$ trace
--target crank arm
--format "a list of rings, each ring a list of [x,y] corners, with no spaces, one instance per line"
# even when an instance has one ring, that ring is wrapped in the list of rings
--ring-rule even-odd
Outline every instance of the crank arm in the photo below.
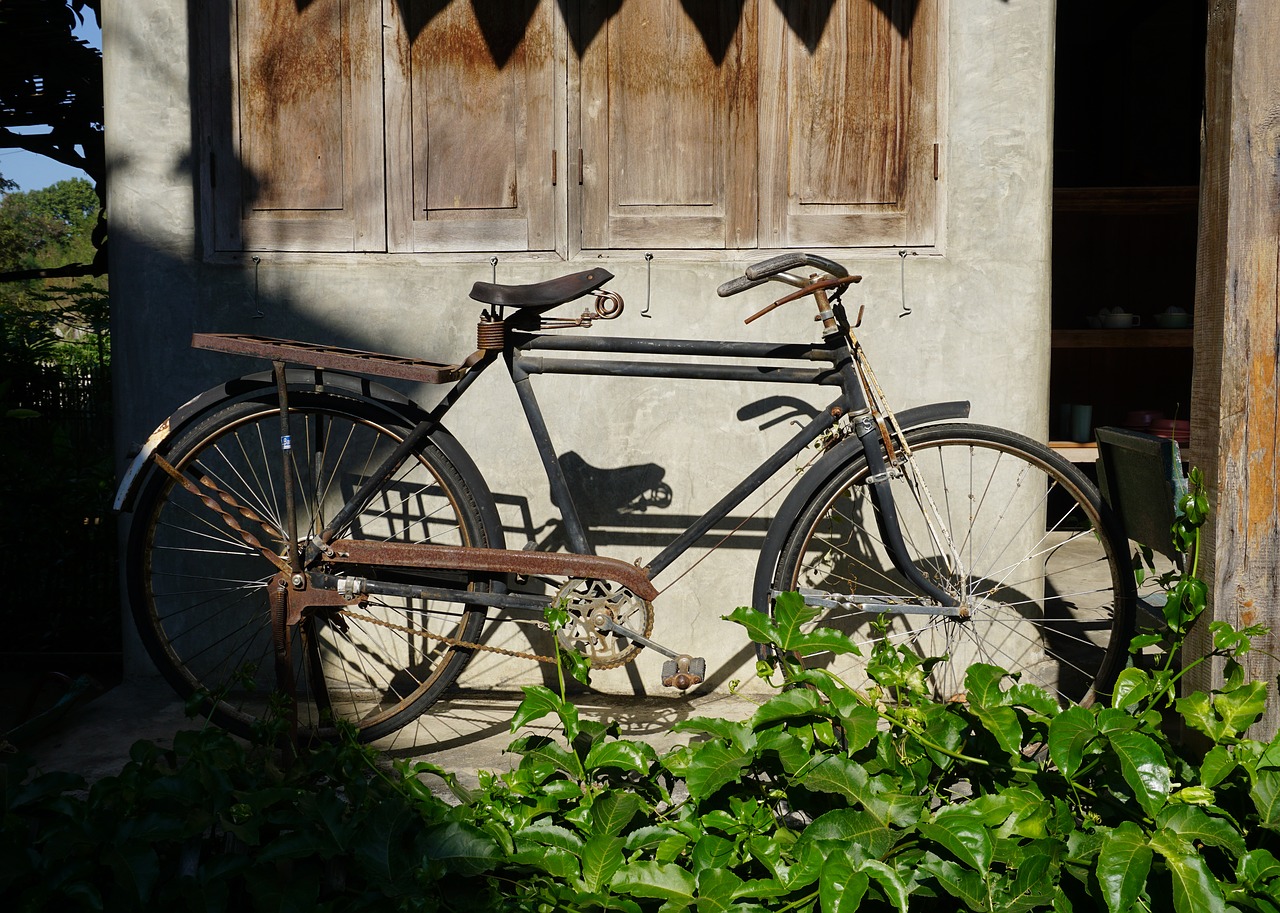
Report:
[[[942,616],[961,618],[968,618],[970,613],[968,608],[961,606],[944,606],[933,604],[919,604],[900,602],[887,602],[882,598],[854,594],[846,595],[827,593],[822,591],[801,589],[800,591],[806,605],[817,607],[850,610],[871,614],[896,614]]]
[[[682,655],[655,642],[641,634],[619,624],[612,619],[608,619],[600,626],[605,630],[613,632],[631,641],[653,650],[672,659],[678,659]]]

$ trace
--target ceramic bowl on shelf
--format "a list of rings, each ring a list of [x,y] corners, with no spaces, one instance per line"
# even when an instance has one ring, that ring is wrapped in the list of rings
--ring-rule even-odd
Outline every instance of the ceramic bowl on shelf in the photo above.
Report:
[[[1104,328],[1130,328],[1140,326],[1141,318],[1137,315],[1124,312],[1113,312],[1099,315],[1100,321]]]
[[[1154,320],[1157,327],[1164,329],[1180,329],[1187,328],[1192,326],[1192,315],[1185,313],[1162,313],[1154,315]]]

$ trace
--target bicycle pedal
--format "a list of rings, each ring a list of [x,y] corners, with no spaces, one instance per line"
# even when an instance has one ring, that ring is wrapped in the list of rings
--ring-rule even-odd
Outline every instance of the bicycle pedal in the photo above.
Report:
[[[677,658],[664,662],[662,673],[662,684],[666,687],[674,687],[682,691],[694,686],[703,682],[706,672],[706,662],[704,658],[684,655]]]

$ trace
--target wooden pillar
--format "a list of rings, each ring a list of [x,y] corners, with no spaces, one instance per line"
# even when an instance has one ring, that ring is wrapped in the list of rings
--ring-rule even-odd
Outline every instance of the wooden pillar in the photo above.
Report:
[[[1195,460],[1205,473],[1214,510],[1205,537],[1200,574],[1210,585],[1211,615],[1239,627],[1262,623],[1274,629],[1246,663],[1249,676],[1272,683],[1272,698],[1267,715],[1254,733],[1265,738],[1280,730],[1280,701],[1274,695],[1280,655],[1280,472],[1277,450],[1280,404],[1277,392],[1277,365],[1280,355],[1280,9],[1274,0],[1210,0],[1195,321],[1195,368],[1191,437]],[[1206,617],[1189,648],[1198,655],[1211,648]],[[1187,681],[1190,688],[1206,687],[1221,668],[1202,668]]]

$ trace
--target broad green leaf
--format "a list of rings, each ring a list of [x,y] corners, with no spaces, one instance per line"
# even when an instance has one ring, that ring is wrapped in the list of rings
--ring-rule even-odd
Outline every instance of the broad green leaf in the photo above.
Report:
[[[821,867],[819,881],[819,895],[821,910],[825,913],[847,913],[858,909],[869,884],[869,877],[864,872],[855,872],[849,859],[843,853],[833,853],[826,858]]]
[[[847,749],[850,753],[858,752],[867,746],[876,735],[879,725],[879,717],[875,710],[869,707],[859,705],[839,710],[839,720],[844,730]]]
[[[771,728],[759,734],[756,745],[756,753],[761,756],[768,752],[776,752],[784,770],[788,775],[792,775],[809,763],[811,755],[799,738],[782,728]]]
[[[658,845],[663,841],[674,837],[686,839],[676,828],[668,824],[642,826],[625,835],[625,849],[630,852]]]
[[[773,620],[765,613],[750,607],[738,607],[728,615],[722,617],[726,620],[738,623],[745,627],[751,640],[756,643],[777,645],[779,637],[777,627]]]
[[[803,636],[802,626],[816,618],[820,611],[817,607],[806,605],[800,594],[793,592],[779,594],[774,603],[774,617],[778,634],[778,646],[785,651],[793,650],[793,642]]]
[[[872,787],[870,779],[865,769],[858,763],[842,756],[828,755],[813,764],[800,782],[806,789],[842,795],[848,800],[860,802],[874,813],[875,809],[868,807],[875,805],[876,789]]]
[[[567,739],[571,741],[576,737],[579,728],[578,713],[576,706],[564,700],[545,686],[537,685],[527,685],[522,688],[525,696],[512,719],[510,731],[516,732],[533,722],[553,712],[559,716]]]
[[[726,784],[737,780],[750,761],[750,757],[738,748],[725,746],[717,742],[695,746],[695,751],[690,760],[686,775],[686,783],[690,796],[696,799],[704,799]]]
[[[1255,723],[1266,709],[1267,695],[1267,683],[1263,681],[1253,681],[1231,692],[1217,694],[1213,702],[1214,708],[1232,734],[1242,733]]]
[[[882,892],[894,907],[902,913],[907,913],[909,898],[909,890],[896,869],[876,859],[864,859],[856,865],[858,870],[865,873],[879,884]]]
[[[1206,755],[1201,765],[1200,774],[1201,783],[1205,786],[1211,788],[1218,785],[1238,766],[1227,747],[1218,745],[1211,749]]]
[[[612,791],[597,799],[591,807],[591,834],[613,836],[620,834],[640,810],[643,804],[642,800],[633,793],[617,791]]]
[[[986,826],[979,811],[965,806],[945,806],[931,820],[917,825],[917,829],[922,835],[943,847],[959,860],[978,872],[985,873],[990,865],[993,853],[992,834]]]
[[[1213,742],[1219,742],[1227,733],[1227,728],[1214,711],[1210,696],[1203,692],[1196,692],[1178,699],[1175,703],[1176,710],[1190,726],[1207,735]]]
[[[806,688],[793,688],[772,697],[758,708],[753,715],[751,721],[751,726],[758,729],[779,721],[814,715],[831,716],[832,709],[817,691]]]
[[[503,864],[512,863],[525,866],[545,872],[555,878],[568,881],[580,878],[581,868],[578,854],[556,846],[539,846],[521,849],[514,853],[503,857]]]
[[[1170,772],[1163,753],[1157,744],[1148,736],[1135,732],[1117,732],[1110,736],[1111,746],[1120,762],[1121,772],[1125,780],[1133,791],[1136,799],[1148,816],[1154,817],[1167,801],[1171,789]]]
[[[1173,900],[1176,913],[1227,913],[1227,908],[1220,884],[1203,857],[1191,844],[1169,830],[1163,828],[1156,831],[1149,840],[1151,849],[1161,854],[1165,859],[1173,880]]]
[[[935,877],[945,892],[961,901],[968,909],[978,911],[990,909],[990,898],[984,875],[962,867],[957,863],[929,854],[920,863],[920,869]],[[961,910],[960,904],[956,904],[954,909]]]
[[[1274,830],[1280,828],[1280,771],[1271,768],[1251,770],[1252,787],[1249,793],[1257,809],[1261,825]]]
[[[696,880],[697,895],[696,910],[700,913],[724,913],[738,908],[734,903],[738,891],[743,885],[742,879],[732,871],[726,868],[708,868],[698,872]]]
[[[652,747],[646,743],[622,740],[597,742],[589,751],[583,765],[588,772],[606,768],[621,769],[643,775],[649,771],[651,763],[656,760],[656,753]]]
[[[1041,717],[1051,719],[1055,717],[1062,710],[1056,697],[1050,694],[1041,686],[1029,682],[1016,684],[1007,691],[1008,704],[1024,707]]]
[[[518,849],[523,850],[529,845],[544,847],[552,846],[559,847],[574,853],[581,853],[584,841],[576,832],[562,826],[543,821],[520,829],[513,835]]]
[[[1016,711],[1010,707],[997,707],[990,709],[983,707],[973,707],[975,715],[983,726],[995,739],[1002,750],[1011,755],[1020,755],[1022,747],[1023,731]]]
[[[1204,844],[1220,847],[1237,857],[1244,855],[1247,849],[1243,836],[1233,823],[1223,818],[1211,816],[1202,808],[1189,805],[1169,807],[1157,817],[1156,825],[1175,833],[1191,845]]]
[[[658,898],[683,904],[687,908],[693,908],[696,885],[695,876],[679,865],[642,861],[636,861],[623,866],[616,871],[610,885],[615,892],[642,897]]]
[[[711,717],[696,717],[679,721],[672,725],[672,732],[699,732],[718,737],[730,743],[744,753],[751,753],[755,748],[757,736],[749,722],[729,720]]]
[[[1093,715],[1089,710],[1076,706],[1072,706],[1056,716],[1050,723],[1048,744],[1050,759],[1062,774],[1069,779],[1073,778],[1082,763],[1085,747],[1098,734]]]
[[[1109,913],[1131,913],[1145,887],[1151,863],[1152,853],[1143,830],[1135,823],[1126,821],[1103,836],[1096,866],[1096,874]]]
[[[623,839],[605,834],[598,834],[588,839],[582,849],[582,878],[587,890],[594,892],[609,884],[614,874],[624,862],[622,851]]]
[[[689,867],[696,874],[708,869],[728,868],[733,858],[735,847],[734,841],[713,833],[708,833],[702,835],[695,843],[689,858]]]
[[[869,812],[851,809],[837,809],[823,814],[806,827],[799,842],[810,843],[824,841],[831,841],[843,847],[856,846],[863,849],[867,857],[878,859],[884,857],[894,844],[895,838],[893,831]]]
[[[976,708],[996,708],[1007,704],[1006,694],[1001,688],[1002,681],[1010,675],[1007,671],[997,666],[983,663],[975,663],[968,668],[965,677],[965,689],[970,705]]]
[[[982,815],[984,823],[996,829],[997,834],[1003,837],[1016,836],[1031,839],[1038,839],[1046,835],[1050,818],[1053,811],[1051,803],[1041,795],[1029,789],[1017,788],[1006,788],[1003,792],[980,795],[968,804]]]
[[[1280,878],[1280,861],[1270,852],[1264,849],[1256,849],[1245,854],[1239,859],[1237,867],[1237,880],[1242,884],[1252,889],[1257,890],[1273,879]]]
[[[1149,675],[1143,670],[1134,667],[1130,667],[1121,671],[1117,678],[1112,694],[1111,706],[1122,709],[1146,698],[1152,693],[1153,687]]]
[[[432,826],[426,832],[423,839],[424,855],[429,859],[445,863],[450,872],[468,876],[476,875],[488,870],[500,861],[502,855],[499,847],[493,838],[476,828],[461,822],[452,821]]]
[[[817,628],[808,632],[795,634],[787,639],[785,649],[804,657],[827,653],[835,655],[861,655],[861,651],[849,636],[837,630],[828,628]]]
[[[1096,711],[1096,725],[1099,732],[1108,735],[1118,732],[1128,732],[1139,728],[1139,722],[1137,718],[1127,712],[1111,707],[1104,707]]]
[[[582,779],[584,774],[581,762],[577,755],[550,737],[538,735],[520,737],[509,745],[508,751],[522,755],[522,767],[525,763],[534,764],[545,762],[571,775],[576,779]]]

